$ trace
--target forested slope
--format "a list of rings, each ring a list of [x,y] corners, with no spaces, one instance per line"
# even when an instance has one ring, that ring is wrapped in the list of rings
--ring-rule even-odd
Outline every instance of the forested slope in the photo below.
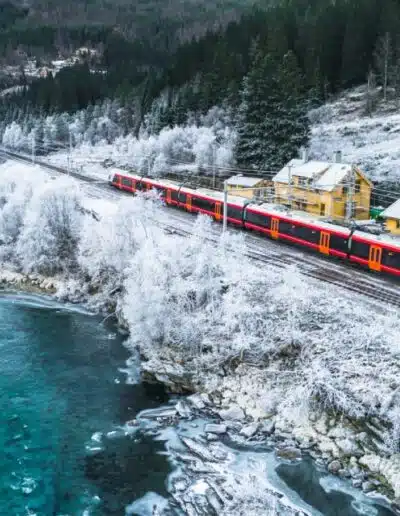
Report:
[[[112,121],[123,135],[157,134],[164,128],[191,123],[197,124],[215,106],[222,107],[227,115],[223,120],[238,133],[235,157],[237,165],[275,168],[297,153],[299,147],[309,142],[308,111],[345,89],[368,81],[371,91],[382,85],[385,98],[400,98],[400,4],[394,0],[284,0],[274,3],[260,0],[256,5],[237,1],[211,4],[188,0],[184,3],[152,1],[132,3],[120,0],[114,4],[78,2],[72,5],[34,0],[26,7],[8,7],[3,13],[10,19],[9,28],[0,34],[0,53],[3,40],[3,55],[8,56],[11,34],[24,34],[19,44],[32,53],[37,47],[59,50],[84,44],[98,48],[99,59],[64,69],[56,75],[27,82],[27,87],[16,95],[9,95],[0,107],[1,131],[14,120],[30,130],[37,121],[50,114],[66,112],[73,113],[110,99],[116,108]],[[33,23],[47,23],[47,28],[38,35]],[[366,111],[374,109],[375,93],[367,100]],[[24,41],[37,37],[34,44]],[[48,38],[48,45],[39,38]],[[35,134],[44,133],[40,128]]]

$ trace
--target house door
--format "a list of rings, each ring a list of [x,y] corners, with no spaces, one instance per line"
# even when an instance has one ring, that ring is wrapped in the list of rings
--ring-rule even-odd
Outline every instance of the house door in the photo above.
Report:
[[[192,206],[192,196],[189,194],[187,194],[186,199],[186,207],[187,211],[191,212]]]
[[[321,231],[320,235],[320,239],[319,248],[320,252],[324,254],[329,255],[330,245],[330,233],[322,231]]]
[[[369,254],[369,268],[372,270],[379,271],[381,270],[382,248],[380,247],[372,246],[371,244]]]
[[[277,218],[272,218],[271,221],[271,237],[277,239],[278,239],[279,233],[279,219]]]
[[[218,221],[222,220],[221,219],[221,203],[217,202],[216,201],[215,208],[215,219]]]
[[[320,215],[323,216],[325,215],[326,205],[323,203],[321,203],[320,208]]]

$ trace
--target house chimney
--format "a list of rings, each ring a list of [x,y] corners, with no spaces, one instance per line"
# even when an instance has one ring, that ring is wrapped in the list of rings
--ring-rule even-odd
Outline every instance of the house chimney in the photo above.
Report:
[[[309,152],[307,148],[303,148],[301,153],[301,157],[304,163],[306,163],[308,161],[309,157]]]
[[[342,161],[342,152],[340,151],[336,151],[334,154],[334,161],[337,163],[341,163]]]

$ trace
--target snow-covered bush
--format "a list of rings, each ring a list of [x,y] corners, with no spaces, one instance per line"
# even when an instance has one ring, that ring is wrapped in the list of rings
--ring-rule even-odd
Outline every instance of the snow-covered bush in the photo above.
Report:
[[[44,173],[37,167],[29,168],[29,170],[17,163],[7,164],[7,173],[0,175],[0,254],[2,259],[10,259],[14,252],[14,246],[21,232],[23,226],[26,210],[33,194],[34,185],[45,181]]]
[[[81,196],[75,183],[64,178],[60,178],[40,185],[34,190],[31,200],[27,206],[22,230],[16,246],[16,253],[24,272],[38,272],[46,274],[53,274],[59,271],[72,270],[76,265],[76,256],[82,220],[81,201]]]
[[[83,224],[82,235],[79,246],[78,262],[83,273],[89,276],[90,281],[107,288],[111,289],[122,286],[123,280],[126,276],[128,267],[134,255],[146,237],[145,218],[151,216],[153,204],[140,197],[123,200],[116,206],[107,206],[108,210],[100,212],[100,221],[90,217],[86,217]]]
[[[207,218],[199,217],[192,238],[179,240],[169,237],[158,240],[148,238],[132,259],[126,282],[126,294],[123,306],[123,312],[131,327],[136,329],[132,335],[133,342],[147,346],[149,350],[156,343],[162,346],[172,346],[183,351],[188,356],[197,356],[204,346],[210,333],[220,320],[223,295],[228,284],[227,277],[233,264],[232,257],[223,247],[210,242],[206,238],[211,223]]]
[[[21,125],[14,121],[10,125],[6,127],[4,133],[2,137],[2,144],[7,147],[18,150],[26,150],[29,145],[28,136],[26,132]]]

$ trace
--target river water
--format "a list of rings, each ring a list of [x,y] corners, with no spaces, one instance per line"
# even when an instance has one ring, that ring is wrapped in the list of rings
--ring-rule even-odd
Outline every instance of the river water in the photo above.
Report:
[[[2,293],[0,297],[0,419],[0,446],[2,458],[0,462],[0,515],[11,516],[34,514],[42,516],[88,515],[103,516],[125,514],[126,507],[150,492],[167,498],[167,479],[173,468],[164,451],[164,443],[149,436],[116,434],[114,430],[134,418],[139,411],[158,407],[168,401],[162,389],[140,385],[127,385],[123,369],[128,356],[120,336],[94,316],[53,302],[41,297]],[[294,495],[319,511],[315,514],[338,515],[367,514],[377,516],[392,514],[389,510],[366,502],[364,496],[357,500],[352,491],[346,492],[345,484],[335,485],[334,479],[316,470],[309,460],[293,466],[283,465],[274,466],[276,477]],[[99,432],[110,436],[100,446]],[[149,513],[145,506],[141,516]]]

